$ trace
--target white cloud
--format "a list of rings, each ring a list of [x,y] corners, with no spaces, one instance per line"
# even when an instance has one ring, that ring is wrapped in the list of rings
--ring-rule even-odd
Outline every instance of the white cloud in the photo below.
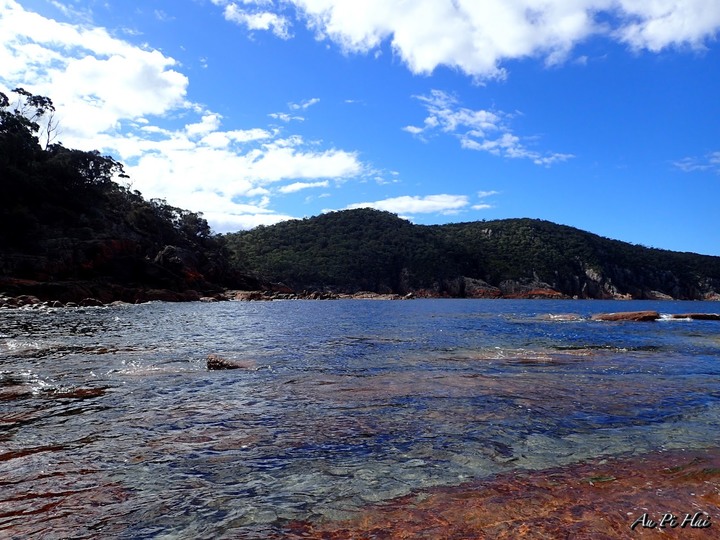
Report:
[[[272,31],[273,34],[282,39],[288,39],[292,37],[290,33],[290,21],[285,17],[274,12],[254,9],[250,10],[239,7],[235,2],[218,2],[213,0],[213,3],[225,6],[223,14],[226,20],[248,28],[248,30],[255,30]],[[264,2],[260,3],[254,2],[243,2],[246,4],[268,4]]]
[[[423,133],[424,129],[420,127],[412,126],[406,126],[402,128],[402,129],[407,132],[412,134],[413,135],[419,136]]]
[[[189,124],[185,126],[186,133],[191,137],[210,134],[209,133],[217,131],[220,125],[221,116],[217,114],[205,114],[199,123]]]
[[[573,155],[565,153],[542,153],[527,148],[518,136],[512,133],[508,124],[512,116],[500,111],[474,110],[462,107],[454,96],[438,90],[432,90],[428,96],[416,96],[424,105],[428,114],[421,126],[405,126],[404,130],[423,140],[437,131],[454,135],[459,139],[461,147],[472,150],[483,151],[499,156],[515,159],[528,159],[539,165],[547,166],[570,159]]]
[[[325,181],[315,182],[296,182],[280,187],[278,191],[285,194],[292,193],[302,190],[312,188],[316,188],[320,187],[325,188],[329,187],[329,181]]]
[[[217,232],[275,222],[292,218],[274,211],[270,197],[274,192],[292,193],[301,189],[300,184],[328,187],[330,183],[370,174],[355,152],[323,147],[322,141],[305,142],[300,136],[282,133],[278,128],[223,129],[223,116],[186,100],[188,80],[178,69],[176,61],[156,50],[136,46],[112,36],[104,29],[86,25],[81,27],[55,21],[26,10],[15,0],[0,0],[0,91],[8,93],[10,88],[22,86],[32,93],[50,96],[55,103],[62,132],[60,139],[65,146],[87,150],[98,149],[125,162],[132,188],[141,191],[145,197],[166,199],[171,205],[202,212]],[[317,102],[316,98],[301,103],[301,108],[307,108]],[[177,127],[178,118],[186,119],[185,125]],[[218,0],[217,5],[230,5]]]
[[[318,98],[313,98],[297,103],[291,102],[287,104],[289,109],[292,111],[301,111],[306,110],[310,107],[318,103],[321,100]],[[268,116],[286,123],[293,121],[303,121],[306,119],[302,116],[296,115],[281,112],[269,113]]]
[[[469,205],[468,196],[461,195],[437,194],[439,195],[415,196],[403,196],[372,202],[355,203],[347,206],[346,209],[367,208],[372,208],[391,212],[399,214],[404,214],[411,215],[421,213],[431,213],[452,214],[457,213]]]
[[[707,154],[702,157],[687,157],[673,163],[675,167],[685,172],[697,172],[710,171],[720,175],[720,151],[716,151]]]
[[[715,0],[416,0],[367,0],[352,2],[345,0],[287,0],[283,2],[262,2],[262,13],[273,13],[283,19],[282,27],[286,33],[290,23],[279,11],[291,3],[300,11],[299,16],[321,39],[331,40],[350,53],[377,53],[382,43],[389,42],[395,55],[401,59],[413,73],[429,74],[439,66],[448,66],[479,79],[505,77],[503,65],[509,60],[540,56],[548,64],[556,64],[565,60],[578,44],[595,35],[624,43],[631,47],[655,52],[671,46],[703,47],[704,42],[715,37],[720,27],[720,4]],[[223,6],[229,3],[213,0]]]
[[[287,123],[291,121],[304,121],[305,118],[301,116],[294,116],[287,113],[269,113],[268,116],[277,120]]]
[[[213,230],[220,233],[237,231],[250,229],[262,225],[272,225],[284,221],[294,219],[298,219],[293,216],[281,214],[259,213],[229,214],[220,214],[212,212],[208,212],[202,216],[213,224]]]
[[[312,98],[299,103],[289,103],[288,106],[291,110],[306,110],[311,106],[316,104],[321,100],[318,98]]]
[[[238,130],[226,131],[216,130],[209,132],[199,141],[204,145],[216,148],[225,148],[234,143],[244,143],[261,140],[269,139],[273,137],[273,133],[264,129],[258,128],[253,128],[245,130]]]
[[[98,132],[118,127],[120,120],[137,119],[146,115],[161,115],[184,104],[188,81],[187,77],[175,70],[176,61],[155,50],[145,50],[113,37],[103,28],[79,27],[55,21],[25,10],[15,0],[0,0],[0,63],[3,67],[1,76],[4,81],[28,84],[33,92],[51,97],[58,106],[58,115],[65,138],[88,137]]]
[[[616,36],[636,49],[645,49],[656,52],[673,45],[688,45],[695,48],[702,48],[707,39],[716,36],[720,25],[720,4],[713,0],[619,0],[620,8],[625,16],[625,23],[614,31]]]
[[[489,191],[478,191],[476,194],[478,198],[482,200],[500,193],[497,191],[491,190]],[[471,209],[476,210],[484,210],[488,209],[493,208],[493,205],[481,202],[471,206]]]

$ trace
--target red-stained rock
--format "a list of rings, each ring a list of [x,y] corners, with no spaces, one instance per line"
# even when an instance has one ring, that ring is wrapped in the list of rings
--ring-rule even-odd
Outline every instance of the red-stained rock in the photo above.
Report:
[[[565,295],[553,289],[541,288],[543,289],[531,289],[525,294],[524,298],[533,299],[560,299],[565,298]]]
[[[599,321],[655,321],[660,318],[660,314],[655,311],[636,311],[633,312],[604,313],[593,315],[590,320]]]
[[[441,487],[411,494],[387,503],[367,508],[355,518],[347,521],[318,523],[292,522],[280,536],[286,539],[421,539],[467,540],[472,539],[544,539],[567,538],[582,540],[640,538],[708,539],[717,537],[720,524],[720,449],[710,450],[662,452],[646,455],[612,459],[596,459],[582,464],[539,471],[517,471],[454,487]],[[668,512],[676,519],[672,528],[668,517],[662,530],[658,525]],[[641,526],[650,518],[657,524],[653,528]],[[695,526],[689,525],[693,517]]]

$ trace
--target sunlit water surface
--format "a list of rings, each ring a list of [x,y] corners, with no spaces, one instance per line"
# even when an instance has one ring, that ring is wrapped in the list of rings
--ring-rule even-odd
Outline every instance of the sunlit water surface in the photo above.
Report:
[[[720,311],[717,303],[562,301],[419,300],[415,301],[315,301],[150,304],[97,308],[0,312],[0,536],[11,538],[264,538],[293,520],[324,521],[348,518],[361,508],[431,486],[454,485],[513,469],[543,469],[598,456],[716,445],[720,424],[720,323],[713,321],[663,320],[653,323],[607,323],[587,320],[592,313],[652,309],[665,313]],[[208,372],[205,364],[208,353],[243,362],[247,369]]]

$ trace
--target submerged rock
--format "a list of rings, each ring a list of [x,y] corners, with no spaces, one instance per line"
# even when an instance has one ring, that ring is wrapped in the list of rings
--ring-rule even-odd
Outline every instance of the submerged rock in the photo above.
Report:
[[[207,356],[206,366],[208,370],[221,370],[244,369],[251,369],[254,367],[254,363],[250,361],[236,361],[227,359],[215,354],[211,354]]]
[[[435,539],[522,539],[563,538],[594,539],[663,537],[667,538],[704,539],[716,536],[714,529],[720,517],[720,451],[715,448],[706,450],[659,452],[646,455],[596,459],[569,466],[537,471],[515,471],[456,486],[430,488],[364,509],[351,519],[324,522],[296,521],[288,523],[279,538],[301,540],[321,539],[328,540],[378,538],[397,540],[410,538]],[[664,527],[657,525],[663,519]]]
[[[655,321],[660,318],[660,314],[656,311],[636,311],[632,312],[604,313],[593,315],[590,320],[599,321],[637,321],[642,322],[651,321]]]

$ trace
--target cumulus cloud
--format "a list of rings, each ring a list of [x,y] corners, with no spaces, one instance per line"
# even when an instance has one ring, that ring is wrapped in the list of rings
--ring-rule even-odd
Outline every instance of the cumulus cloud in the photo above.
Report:
[[[113,37],[103,28],[79,27],[55,21],[25,10],[15,0],[0,0],[0,62],[4,81],[18,81],[32,86],[32,91],[52,97],[55,102],[62,105],[61,117],[64,136],[90,136],[96,132],[117,128],[121,120],[141,118],[145,115],[161,115],[184,104],[188,78],[176,70],[176,61],[155,50],[145,50]]]
[[[510,115],[501,111],[475,110],[462,107],[454,96],[439,90],[432,90],[428,96],[415,96],[426,108],[428,115],[424,120],[422,126],[407,126],[402,129],[423,140],[439,131],[453,135],[459,139],[461,147],[472,150],[483,151],[499,156],[515,159],[528,159],[539,165],[549,166],[554,163],[567,160],[573,157],[570,153],[543,153],[527,148],[518,136],[512,133],[509,126]]]
[[[223,15],[226,20],[245,27],[251,31],[255,30],[270,31],[279,38],[284,39],[288,39],[292,37],[290,32],[291,24],[288,18],[276,12],[266,9],[273,7],[273,2],[264,0],[243,0],[239,3],[228,0],[212,0],[213,4],[223,7]]]
[[[671,46],[703,47],[705,41],[715,37],[720,27],[720,5],[714,0],[521,0],[510,2],[506,0],[365,0],[359,3],[340,0],[323,0],[245,1],[243,9],[226,0],[212,0],[215,4],[225,6],[226,19],[230,5],[239,14],[237,22],[250,27],[245,14],[252,13],[258,18],[257,27],[273,31],[281,37],[287,38],[291,22],[284,14],[286,4],[294,5],[301,20],[316,33],[317,38],[332,41],[348,53],[376,53],[383,43],[389,42],[395,55],[403,61],[413,73],[429,74],[439,66],[446,66],[480,79],[505,77],[503,64],[510,60],[532,57],[543,58],[548,65],[564,61],[578,44],[595,35],[626,44],[636,50],[658,51]],[[270,14],[281,20],[276,23]]]
[[[469,205],[468,197],[463,195],[436,194],[438,195],[416,196],[402,196],[371,202],[365,202],[348,205],[345,209],[368,208],[372,208],[404,215],[412,215],[420,213],[431,213],[454,214],[465,208]]]
[[[720,5],[713,0],[666,0],[662,1],[620,0],[618,9],[623,15],[623,23],[614,32],[615,37],[637,49],[644,49],[657,52],[669,46],[680,45],[688,45],[695,48],[702,48],[705,41],[716,36],[720,25]]]
[[[155,140],[142,139],[131,134],[124,137],[112,136],[97,142],[119,154],[123,160],[131,164],[125,168],[133,182],[132,187],[149,196],[165,199],[177,206],[203,212],[215,231],[222,232],[264,224],[269,224],[291,218],[286,215],[276,213],[271,206],[271,198],[275,193],[288,194],[312,187],[328,187],[331,181],[339,181],[363,174],[364,166],[354,153],[336,149],[318,151],[307,146],[301,138],[280,139],[265,131],[266,138],[245,141],[234,136],[237,132],[214,131],[199,141],[190,140],[186,128],[165,135]],[[222,140],[228,144],[216,144],[215,139]]]
[[[104,29],[85,24],[81,26],[58,22],[26,10],[16,0],[0,0],[0,91],[7,93],[16,86],[22,86],[33,93],[50,96],[55,103],[62,132],[60,139],[65,146],[88,150],[98,149],[124,161],[134,189],[141,191],[146,197],[161,198],[176,206],[202,212],[217,232],[277,222],[292,217],[272,210],[271,197],[279,193],[289,194],[314,184],[324,186],[366,174],[366,168],[355,152],[324,147],[321,142],[306,143],[300,136],[283,133],[279,128],[251,126],[246,129],[223,129],[223,116],[187,100],[188,78],[179,71],[177,62],[159,51],[137,46],[112,36]],[[318,101],[312,99],[299,104],[304,110]],[[186,118],[184,125],[177,126],[178,118]],[[215,0],[218,5],[231,5]]]

